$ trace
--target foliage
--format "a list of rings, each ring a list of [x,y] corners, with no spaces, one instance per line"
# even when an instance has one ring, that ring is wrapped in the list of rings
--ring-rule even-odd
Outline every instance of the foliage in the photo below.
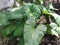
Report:
[[[18,44],[16,45],[39,45],[39,44],[41,41],[44,35],[44,34],[48,34],[55,35],[58,37],[59,37],[60,31],[60,16],[53,11],[51,11],[49,7],[47,10],[47,8],[42,5],[43,4],[38,5],[31,3],[24,3],[24,5],[20,8],[16,8],[2,12],[0,12],[0,31],[1,29],[0,34],[1,32],[3,37],[8,37],[10,42],[11,41],[16,37],[19,37],[20,38]],[[49,17],[50,16],[51,18],[51,16],[55,18],[52,18],[56,20],[55,21],[54,23],[50,17],[51,20],[50,25],[47,21],[47,24],[42,24],[37,22],[40,18],[41,20],[42,14],[46,14],[43,16],[48,16]],[[41,1],[43,0],[39,0]],[[48,19],[48,18],[47,17],[47,19]],[[50,20],[49,19],[49,21],[50,21]]]

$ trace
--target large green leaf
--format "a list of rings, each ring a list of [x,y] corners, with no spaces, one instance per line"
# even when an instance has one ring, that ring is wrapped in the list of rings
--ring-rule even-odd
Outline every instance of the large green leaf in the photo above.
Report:
[[[40,7],[39,9],[38,5],[32,4],[30,8],[31,13],[37,18],[40,16],[41,12]]]
[[[20,21],[16,24],[14,34],[13,32],[13,36],[18,36],[23,35],[23,31],[25,22],[24,20],[22,21]]]
[[[0,28],[0,33],[1,33],[3,37],[7,37],[6,36],[11,34],[14,30],[15,29],[15,25],[11,24],[9,25],[8,25],[2,28]]]
[[[38,5],[33,4],[29,3],[27,4],[26,4],[22,7],[20,11],[21,11],[22,15],[27,16],[27,17],[34,16],[36,18],[38,18],[40,16],[41,12],[41,11]]]
[[[35,20],[35,18],[31,17],[33,18],[29,18],[26,22],[26,24],[24,28],[24,44],[27,45],[31,45],[29,42],[32,37],[32,35],[34,32]]]
[[[42,25],[37,26],[37,28],[35,28],[35,19],[36,18],[33,17],[29,18],[26,22],[26,24],[24,28],[24,44],[27,45],[40,45],[38,44],[42,41],[41,40],[45,33],[47,29],[46,26],[41,24]],[[44,28],[43,29],[43,27],[44,27]]]
[[[16,9],[18,10],[6,12],[7,17],[8,15],[9,20],[12,19],[16,19],[23,18],[23,14],[22,16],[20,9]]]
[[[6,15],[4,13],[0,12],[0,26],[2,26],[8,24],[7,19],[8,19]]]

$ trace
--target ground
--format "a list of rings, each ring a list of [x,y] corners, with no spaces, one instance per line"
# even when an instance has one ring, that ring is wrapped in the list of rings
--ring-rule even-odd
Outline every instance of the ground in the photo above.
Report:
[[[42,40],[40,44],[41,45],[60,45],[60,38],[59,38],[55,36],[49,35],[45,35]]]

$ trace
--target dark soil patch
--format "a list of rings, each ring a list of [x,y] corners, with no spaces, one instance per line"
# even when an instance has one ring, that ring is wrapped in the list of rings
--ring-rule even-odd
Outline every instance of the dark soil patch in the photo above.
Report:
[[[60,45],[60,38],[59,38],[55,36],[49,35],[45,35],[42,40],[40,44],[41,45]]]

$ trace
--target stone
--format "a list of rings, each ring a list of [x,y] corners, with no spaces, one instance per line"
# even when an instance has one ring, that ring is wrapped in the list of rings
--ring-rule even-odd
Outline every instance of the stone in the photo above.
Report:
[[[12,7],[14,3],[14,0],[0,0],[0,10],[8,7]]]

